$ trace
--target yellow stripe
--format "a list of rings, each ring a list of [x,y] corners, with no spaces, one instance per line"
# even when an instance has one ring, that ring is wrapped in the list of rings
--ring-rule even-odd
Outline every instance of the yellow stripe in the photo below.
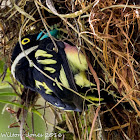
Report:
[[[50,59],[45,59],[43,60],[38,60],[37,59],[38,63],[43,64],[56,64],[58,62],[56,60]]]
[[[50,94],[51,95],[53,91],[47,86],[45,82],[42,82],[35,80],[36,87],[40,89],[41,89],[40,86],[42,86],[46,91],[45,92],[46,94]]]
[[[54,73],[56,70],[54,68],[48,67],[44,67],[44,70],[46,70],[50,72],[50,73]]]
[[[40,57],[38,56],[50,58],[54,56],[51,54],[47,54],[47,52],[43,50],[37,50],[35,54],[35,58]]]
[[[60,76],[59,77],[62,84],[66,87],[70,87],[68,81],[66,77],[66,75],[64,71],[63,66],[61,64]]]
[[[79,73],[75,75],[74,76],[74,77],[76,84],[80,86],[81,88],[85,87],[96,86],[96,85],[89,81],[86,76],[85,72],[84,71]]]
[[[99,101],[99,98],[92,96],[86,96],[86,98],[91,100],[94,101]],[[100,97],[100,101],[103,101],[105,99],[101,98]]]
[[[55,80],[56,84],[63,92],[63,89],[59,83],[56,77]]]

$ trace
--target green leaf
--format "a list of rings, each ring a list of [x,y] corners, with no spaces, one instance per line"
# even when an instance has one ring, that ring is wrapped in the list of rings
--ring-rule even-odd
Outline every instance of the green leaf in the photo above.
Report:
[[[19,96],[15,93],[11,93],[5,92],[0,92],[0,96]]]
[[[23,108],[24,106],[20,104],[12,102],[5,100],[0,100],[0,103],[4,103],[14,105],[18,107]]]

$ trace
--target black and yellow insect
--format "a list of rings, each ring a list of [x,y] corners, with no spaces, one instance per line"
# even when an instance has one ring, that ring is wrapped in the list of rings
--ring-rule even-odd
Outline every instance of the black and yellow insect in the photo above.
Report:
[[[80,111],[87,109],[87,105],[81,97],[69,90],[69,88],[79,93],[84,93],[84,88],[88,88],[95,85],[88,80],[86,74],[88,67],[86,59],[82,52],[78,52],[77,48],[66,43],[61,41],[55,41],[58,49],[57,53],[55,50],[55,46],[51,39],[46,35],[45,36],[42,31],[41,33],[32,35],[28,35],[22,38],[21,42],[24,50],[24,52],[21,50],[19,42],[16,45],[13,51],[12,58],[11,72],[14,78],[18,80],[25,88],[28,88],[41,94],[44,99],[53,105],[61,109],[66,110]],[[34,66],[30,65],[30,64],[25,55],[26,54],[32,61],[41,71],[37,70]],[[98,102],[98,97],[93,96],[92,99]],[[46,75],[41,72],[42,70]],[[45,76],[47,75],[51,78]]]

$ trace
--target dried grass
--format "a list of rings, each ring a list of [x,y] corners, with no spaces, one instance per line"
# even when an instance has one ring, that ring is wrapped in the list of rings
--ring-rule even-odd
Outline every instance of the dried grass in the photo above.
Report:
[[[39,31],[44,28],[51,29],[53,25],[61,32],[61,40],[67,40],[71,42],[84,52],[89,62],[90,70],[97,84],[99,86],[98,80],[99,78],[101,84],[103,80],[105,84],[104,90],[113,90],[122,97],[118,102],[119,103],[124,101],[129,103],[135,111],[123,110],[121,113],[117,106],[118,105],[112,107],[108,106],[104,107],[100,112],[91,106],[89,110],[85,114],[57,112],[60,115],[65,116],[64,122],[67,128],[67,132],[71,132],[75,139],[92,139],[96,140],[104,138],[109,140],[114,139],[140,139],[140,127],[138,122],[140,115],[140,4],[138,0],[124,1],[126,0],[116,1],[110,0],[82,1],[78,0],[74,1],[67,0],[67,1],[48,0],[41,2],[36,0],[32,1],[21,0],[16,2],[12,1],[6,5],[2,6],[3,0],[0,3],[0,55],[1,53],[0,59],[4,60],[8,67],[10,67],[10,60],[11,52],[15,44],[18,40],[20,31],[22,36],[26,34],[31,34]],[[96,61],[98,64],[100,69],[95,70],[94,65]],[[96,71],[98,77],[93,74],[92,70]],[[64,133],[66,139],[68,134]],[[98,86],[98,93],[101,90]],[[58,121],[60,125],[63,123]],[[59,127],[56,128],[60,131]]]

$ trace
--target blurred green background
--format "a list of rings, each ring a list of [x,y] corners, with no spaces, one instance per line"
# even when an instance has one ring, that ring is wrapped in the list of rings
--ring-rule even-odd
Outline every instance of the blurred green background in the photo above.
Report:
[[[12,87],[5,81],[11,82],[10,74],[11,75],[9,68],[7,71],[6,77],[2,83],[2,76],[0,79],[0,140],[20,140],[20,129],[19,127],[7,128],[14,123],[15,123],[14,126],[16,125],[17,127],[18,123],[15,122],[17,121],[14,116],[14,114],[12,114],[4,109],[6,109],[6,107],[10,107],[12,110],[16,110],[17,112],[18,107],[14,105],[7,103],[10,101],[11,103],[14,99],[18,99],[18,96],[17,98],[15,92],[14,94]],[[48,124],[46,128],[46,125],[43,119],[38,115],[34,113],[33,118],[34,118],[33,122],[34,126],[34,131],[37,136],[34,138],[37,140],[45,140],[45,134],[49,134],[52,132],[53,128],[52,126],[48,126]],[[26,129],[31,136],[33,134],[32,129],[32,122],[31,118],[32,118],[31,112],[28,112],[27,119],[26,119],[28,126]],[[49,123],[50,122],[53,123],[55,118],[53,113],[48,109],[46,109],[45,112],[46,112],[45,117]],[[3,61],[0,61],[0,74],[1,76],[4,70],[4,65]],[[36,104],[38,104],[44,106],[45,104],[45,103],[44,99],[40,97]],[[44,114],[43,109],[38,111],[41,112],[39,113]],[[30,139],[26,137],[26,140],[28,140]],[[50,137],[46,137],[47,140]],[[4,101],[6,103],[1,103]],[[29,126],[29,130],[28,128]],[[14,96],[11,96],[12,95]]]

